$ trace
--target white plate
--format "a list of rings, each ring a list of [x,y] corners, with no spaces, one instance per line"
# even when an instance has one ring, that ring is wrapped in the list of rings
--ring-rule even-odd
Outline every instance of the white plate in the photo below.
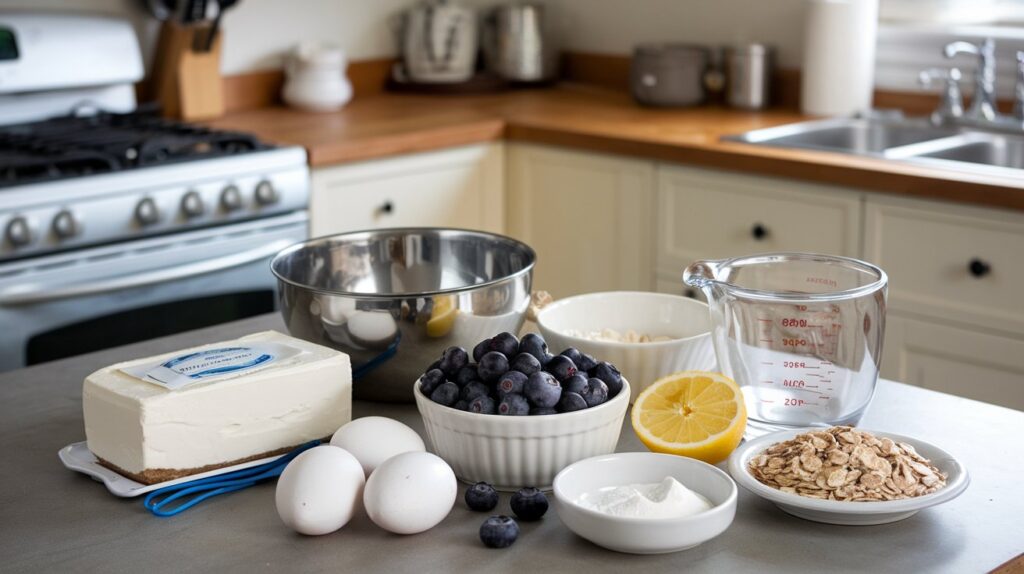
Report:
[[[812,521],[840,525],[872,525],[890,523],[910,517],[922,509],[943,503],[956,498],[967,488],[969,481],[967,470],[951,454],[928,442],[892,433],[864,430],[878,436],[909,444],[941,471],[947,474],[947,483],[945,487],[933,493],[914,498],[890,501],[868,502],[851,502],[814,499],[784,492],[759,482],[748,470],[749,461],[774,443],[789,440],[801,433],[823,429],[819,427],[779,431],[746,442],[733,452],[728,461],[729,472],[738,484],[757,495],[770,501],[789,514]]]
[[[101,465],[88,448],[84,441],[68,445],[59,451],[58,456],[66,468],[85,474],[104,484],[111,493],[120,497],[135,497],[158,489],[207,477],[219,475],[260,465],[274,460],[284,455],[274,456],[217,469],[203,473],[195,474],[164,482],[149,485],[137,482]]]

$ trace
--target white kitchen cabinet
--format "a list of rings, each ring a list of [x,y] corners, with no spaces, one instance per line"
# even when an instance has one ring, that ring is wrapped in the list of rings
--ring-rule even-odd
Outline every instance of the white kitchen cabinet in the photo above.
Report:
[[[871,195],[866,201],[865,258],[885,269],[889,277],[889,302],[892,309],[925,316],[948,322],[955,321],[976,329],[1002,331],[1012,335],[1024,336],[1024,213],[1019,211],[987,209],[948,203]]]
[[[752,176],[680,166],[659,165],[657,180],[657,249],[656,264],[659,276],[679,276],[686,266],[698,259],[721,258],[776,251],[804,251],[857,257],[860,251],[862,195],[848,190],[762,176]]]
[[[517,144],[508,146],[508,233],[531,245],[538,252],[538,262],[535,272],[535,285],[550,292],[557,298],[581,293],[611,290],[651,290],[653,280],[652,263],[654,230],[652,213],[654,166],[652,162],[533,145]]]
[[[883,351],[882,377],[922,387],[1017,409],[1024,410],[1024,339],[983,332],[900,315],[891,311],[887,317],[886,338]]]
[[[492,143],[314,169],[312,173],[311,232],[315,236],[382,227],[433,226],[477,229],[501,233],[504,229],[505,217],[503,144]]]

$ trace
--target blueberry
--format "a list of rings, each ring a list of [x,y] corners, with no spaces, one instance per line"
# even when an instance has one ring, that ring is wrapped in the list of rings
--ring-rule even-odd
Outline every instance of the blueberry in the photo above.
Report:
[[[582,395],[589,391],[588,378],[585,374],[578,373],[560,383],[563,389],[563,393],[570,392]]]
[[[527,353],[520,353],[513,358],[509,366],[510,370],[518,371],[527,375],[531,375],[541,370],[542,366],[538,359],[532,355]]]
[[[511,508],[518,518],[527,521],[535,521],[540,519],[547,511],[549,504],[547,499],[543,492],[536,488],[532,487],[527,487],[519,490],[511,496]]]
[[[430,393],[430,399],[436,403],[449,407],[455,404],[455,401],[459,400],[459,385],[449,381],[449,382],[438,385],[434,392]]]
[[[588,406],[585,399],[578,392],[563,392],[562,396],[558,404],[558,410],[561,412],[571,412],[586,409]]]
[[[545,358],[548,354],[547,345],[543,338],[539,335],[535,333],[528,333],[521,338],[518,349],[519,353],[527,353],[533,356],[543,364]]]
[[[485,382],[492,383],[498,380],[503,374],[509,370],[509,361],[505,355],[496,351],[492,351],[485,354],[480,360],[478,369],[481,380]]]
[[[428,371],[435,369],[439,369],[440,365],[440,360],[436,360],[427,368],[427,372]]]
[[[519,341],[514,335],[508,332],[503,332],[490,339],[489,344],[490,350],[499,352],[503,354],[508,358],[512,358],[518,353]]]
[[[552,358],[545,367],[545,370],[553,375],[560,381],[564,381],[571,377],[577,373],[577,368],[571,359],[563,355],[559,355]]]
[[[490,511],[496,507],[499,501],[499,495],[492,485],[485,482],[478,482],[466,489],[464,499],[468,507],[472,510],[480,512]]]
[[[593,378],[589,378],[588,383],[589,389],[587,393],[583,395],[588,407],[594,407],[607,401],[609,397],[609,390],[607,385],[599,379]]]
[[[497,410],[496,403],[494,399],[487,395],[483,395],[475,398],[469,402],[467,411],[482,414],[496,414]]]
[[[473,360],[479,362],[479,361],[483,355],[490,351],[490,339],[485,339],[477,344],[473,349],[472,354]]]
[[[487,385],[479,381],[472,381],[461,389],[459,397],[462,400],[466,401],[468,403],[477,397],[490,395],[490,387]]]
[[[502,415],[519,416],[525,416],[529,414],[530,406],[527,400],[523,395],[513,393],[503,397],[498,405],[497,410],[498,414]]]
[[[481,380],[478,372],[478,367],[475,363],[470,363],[460,369],[452,379],[460,388],[465,386],[473,381]]]
[[[534,416],[548,415],[557,414],[558,412],[555,408],[549,407],[534,407],[529,410],[529,415]]]
[[[592,356],[585,353],[581,353],[578,361],[574,360],[579,370],[589,372],[597,366],[598,361]]]
[[[554,407],[558,402],[560,398],[562,390],[560,385],[552,374],[541,371],[530,376],[525,385],[524,393],[533,406],[542,407]]]
[[[543,357],[540,358],[540,364],[541,362],[543,368],[546,368],[547,366],[554,357],[556,355],[554,355],[550,353],[545,353]]]
[[[468,411],[468,407],[469,403],[464,400],[459,400],[451,407],[459,410],[464,411]]]
[[[469,362],[469,358],[467,353],[464,348],[453,346],[445,350],[441,358],[439,367],[449,378],[453,378],[462,367],[466,366]]]
[[[480,538],[484,545],[491,548],[506,548],[512,545],[516,540],[519,534],[519,527],[515,520],[507,516],[501,515],[490,517],[484,521],[480,528],[479,533]]]
[[[496,386],[496,391],[499,398],[511,393],[522,394],[528,377],[525,373],[513,370],[510,370],[503,374],[499,379]]]
[[[578,367],[582,354],[579,350],[574,347],[569,347],[562,351],[560,354],[572,360],[574,364]]]
[[[608,393],[609,397],[613,397],[619,393],[623,388],[623,384],[621,374],[615,366],[606,362],[601,362],[596,365],[590,374],[591,378],[596,378],[604,382],[608,389]]]
[[[429,397],[439,385],[445,382],[445,375],[440,369],[430,369],[420,378],[420,388],[424,395]]]

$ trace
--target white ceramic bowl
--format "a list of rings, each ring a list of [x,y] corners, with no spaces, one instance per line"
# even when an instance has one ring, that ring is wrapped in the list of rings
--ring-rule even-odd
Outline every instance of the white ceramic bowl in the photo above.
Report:
[[[594,457],[572,464],[556,476],[553,486],[557,512],[562,522],[578,535],[598,545],[615,551],[638,554],[661,554],[688,549],[714,538],[726,530],[734,519],[737,502],[737,486],[724,471],[698,460],[679,456],[646,452],[631,452]],[[649,519],[613,516],[582,507],[576,502],[581,495],[607,487],[659,482],[670,475],[687,487],[708,499],[713,505],[712,509],[690,517]]]
[[[716,370],[717,363],[710,334],[710,318],[707,304],[697,300],[670,294],[620,291],[586,294],[555,301],[538,313],[537,324],[552,353],[558,353],[568,347],[574,347],[601,360],[614,364],[633,384],[631,402],[648,386],[660,377],[684,370]],[[606,328],[623,333],[630,329],[642,334],[671,336],[674,340],[654,343],[625,343],[597,341],[568,335],[568,331],[589,332]]]
[[[868,502],[851,502],[814,499],[784,492],[759,482],[749,471],[749,461],[774,443],[788,440],[802,433],[819,429],[804,428],[775,432],[744,443],[732,453],[728,462],[729,471],[738,484],[757,495],[770,501],[789,514],[812,521],[840,525],[875,525],[899,521],[916,514],[919,510],[946,502],[959,496],[969,485],[969,476],[964,466],[949,453],[930,443],[909,437],[887,432],[866,431],[878,436],[909,444],[920,454],[931,461],[938,469],[947,474],[947,483],[945,487],[933,493],[914,498],[890,501]]]
[[[528,486],[549,489],[556,474],[568,465],[585,458],[614,452],[628,407],[629,383],[624,379],[623,391],[605,403],[594,407],[575,412],[534,416],[508,416],[481,414],[462,411],[435,403],[422,393],[417,382],[414,386],[414,396],[434,451],[450,465],[459,479],[469,483],[485,481],[502,490],[515,490]]]

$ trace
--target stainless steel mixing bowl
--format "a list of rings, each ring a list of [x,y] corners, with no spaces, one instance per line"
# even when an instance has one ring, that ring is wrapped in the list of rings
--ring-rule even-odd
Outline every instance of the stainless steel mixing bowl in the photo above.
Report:
[[[291,335],[340,350],[350,355],[357,399],[412,402],[411,384],[448,346],[459,345],[470,351],[478,341],[503,331],[519,332],[530,300],[535,253],[529,246],[510,238],[482,232],[429,228],[402,228],[348,233],[314,239],[283,249],[270,264],[278,281],[281,312]]]

